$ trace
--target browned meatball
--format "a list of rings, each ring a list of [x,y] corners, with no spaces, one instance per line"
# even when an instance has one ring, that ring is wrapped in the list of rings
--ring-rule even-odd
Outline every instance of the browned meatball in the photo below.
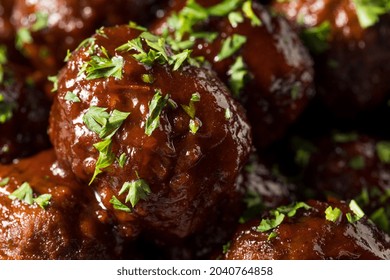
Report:
[[[12,21],[17,31],[17,37],[16,44],[32,62],[35,67],[46,73],[51,75],[56,74],[59,69],[62,65],[68,50],[73,50],[85,38],[92,35],[95,31],[103,25],[124,24],[131,20],[136,21],[145,21],[148,16],[149,7],[157,1],[151,0],[70,0],[40,0],[36,1],[16,0],[12,15]]]
[[[236,179],[248,156],[251,146],[250,129],[244,117],[242,108],[232,99],[227,89],[214,74],[205,69],[188,65],[187,61],[177,60],[163,41],[149,33],[143,33],[139,27],[120,26],[113,28],[104,28],[83,46],[76,51],[59,76],[58,89],[51,112],[50,127],[50,136],[59,159],[74,172],[77,177],[86,182],[91,182],[100,194],[104,205],[115,213],[122,229],[128,237],[136,237],[141,230],[161,239],[186,237],[216,223],[216,219],[220,214],[229,212],[240,199],[236,189]],[[176,66],[167,65],[173,61]]]
[[[260,232],[266,228],[260,227],[260,220],[252,221],[240,226],[232,240],[224,258],[237,260],[242,259],[263,260],[278,259],[300,260],[337,259],[390,259],[390,238],[364,217],[356,221],[352,220],[357,218],[348,205],[342,202],[333,201],[328,203],[316,201],[309,201],[304,208],[299,208],[291,218],[286,213],[282,223],[275,228],[264,232]],[[288,209],[279,209],[281,214],[288,212],[292,207]],[[350,215],[351,222],[347,219],[346,214]],[[336,215],[335,208],[341,211]],[[270,219],[275,219],[274,215]]]
[[[117,259],[121,250],[118,237],[114,233],[106,213],[100,209],[96,201],[92,189],[82,188],[71,173],[61,168],[56,160],[54,151],[49,150],[31,158],[22,160],[16,164],[5,166],[0,166],[0,218],[2,222],[0,232],[0,259]],[[41,195],[52,195],[49,199]],[[19,195],[13,192],[18,189]],[[29,201],[32,198],[36,200]]]
[[[370,218],[386,231],[390,232],[390,207],[386,206],[390,203],[390,143],[385,141],[378,141],[372,138],[365,136],[360,136],[355,133],[343,134],[337,133],[330,139],[324,139],[318,146],[315,153],[312,154],[305,173],[305,179],[307,186],[317,190],[322,197],[329,196],[345,200],[352,199],[356,199],[366,213],[370,215]]]
[[[206,17],[195,24],[190,32],[183,32],[196,16],[190,12],[189,7],[182,9],[188,1],[182,0],[173,1],[172,9],[167,12],[167,16],[154,25],[153,30],[158,34],[170,32],[170,36],[176,39],[182,35],[184,39],[192,41],[193,56],[204,56],[225,83],[229,84],[234,96],[240,100],[247,111],[248,117],[253,127],[254,143],[258,149],[262,149],[277,139],[283,136],[290,124],[294,122],[306,106],[309,100],[314,95],[312,61],[297,35],[283,18],[274,16],[261,5],[250,1],[243,1],[221,16],[213,16],[213,13],[201,7],[211,9],[222,2],[218,0],[210,1],[203,0],[191,1],[201,5],[200,14],[206,13]],[[247,15],[243,11],[253,11],[252,17]],[[238,22],[230,19],[238,16],[242,22]],[[194,4],[190,7],[195,10]]]
[[[357,1],[349,0],[298,0],[296,1],[273,1],[273,8],[277,11],[284,14],[290,22],[298,22],[304,30],[303,35],[314,52],[316,73],[318,84],[318,91],[325,103],[339,115],[350,117],[363,110],[372,109],[384,100],[388,94],[390,87],[387,79],[390,72],[390,43],[388,39],[390,32],[390,17],[386,15],[378,18],[378,22],[365,21],[361,20],[365,15],[364,6],[356,6]],[[368,3],[372,6],[369,11],[381,11],[385,9],[375,6],[379,3]],[[372,13],[367,19],[376,18],[376,12]],[[357,15],[358,8],[361,14],[361,19]]]
[[[11,63],[7,63],[2,66],[0,62],[0,72],[3,74],[0,80],[0,163],[10,163],[13,159],[27,156],[37,152],[50,146],[47,131],[49,112],[50,106],[43,92],[35,87],[32,75],[31,70],[23,66],[19,66]]]

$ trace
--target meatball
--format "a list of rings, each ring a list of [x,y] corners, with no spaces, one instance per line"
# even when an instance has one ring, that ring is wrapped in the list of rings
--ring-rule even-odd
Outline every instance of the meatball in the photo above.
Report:
[[[167,38],[173,38],[186,44],[191,43],[194,56],[203,56],[217,73],[221,80],[230,85],[233,94],[244,106],[253,129],[254,143],[259,150],[263,149],[274,141],[282,137],[288,128],[298,117],[314,94],[312,60],[297,35],[283,18],[274,16],[260,4],[247,1],[238,4],[222,14],[213,12],[213,5],[221,4],[221,1],[192,1],[178,0],[173,2],[172,8],[167,12],[167,16],[153,25],[152,30],[158,34],[170,34]],[[201,14],[205,14],[203,19],[193,22],[196,17],[195,10]],[[230,3],[225,2],[225,7]]]
[[[121,251],[120,239],[115,234],[106,213],[100,209],[91,189],[81,187],[72,174],[59,166],[53,151],[49,150],[41,153],[31,158],[22,160],[16,164],[5,166],[0,166],[0,217],[2,224],[0,231],[0,259],[117,259]]]
[[[149,9],[156,2],[153,0],[115,0],[111,1],[105,0],[40,0],[36,1],[16,0],[12,15],[12,21],[17,31],[17,39],[16,44],[32,62],[36,68],[47,74],[52,75],[56,74],[59,69],[63,64],[63,60],[67,54],[67,50],[72,50],[85,38],[92,35],[97,29],[104,25],[124,24],[131,20],[138,21],[145,21],[147,17]]]
[[[319,197],[324,197],[329,196],[345,200],[352,199],[356,199],[367,214],[370,214],[370,218],[386,231],[390,232],[390,207],[386,206],[390,203],[390,165],[390,160],[389,156],[390,150],[390,143],[386,141],[379,141],[372,138],[354,133],[336,133],[331,139],[327,138],[318,144],[318,149],[312,154],[305,173],[305,181],[308,187],[315,189],[319,193]]]
[[[27,156],[49,147],[50,145],[47,133],[48,120],[50,105],[43,92],[34,83],[34,78],[30,69],[24,66],[20,66],[12,63],[6,63],[2,65],[0,61],[0,71],[2,75],[0,75],[0,163],[9,163],[14,159]]]
[[[258,260],[285,259],[311,260],[350,259],[390,259],[390,238],[364,217],[358,219],[351,209],[355,209],[343,202],[333,201],[328,203],[311,200],[307,204],[299,203],[276,209],[280,215],[286,215],[280,225],[266,231],[266,219],[252,221],[240,226],[236,232],[224,256],[225,259],[241,260],[246,259]],[[276,215],[269,218],[276,219]]]
[[[231,97],[227,89],[213,73],[206,69],[190,65],[195,63],[185,52],[173,54],[162,39],[147,32],[141,27],[132,25],[101,29],[100,31],[73,53],[70,60],[60,73],[58,79],[58,89],[51,112],[49,133],[59,160],[80,179],[93,185],[101,197],[103,204],[115,214],[124,235],[129,238],[135,238],[140,232],[164,240],[179,240],[218,223],[216,218],[225,212],[234,217],[234,212],[229,212],[240,199],[236,179],[251,150],[251,134],[242,109]]]
[[[272,7],[278,12],[284,14],[287,19],[294,23],[298,22],[302,30],[302,35],[312,50],[315,58],[315,67],[318,92],[325,104],[337,115],[345,117],[354,117],[358,112],[373,109],[387,97],[390,87],[387,78],[390,72],[390,43],[388,39],[390,32],[390,18],[387,14],[380,17],[376,12],[365,18],[365,7],[363,3],[356,5],[357,1],[349,0],[332,0],[328,1],[316,0],[299,0],[295,1],[273,1]],[[370,3],[372,11],[377,8],[381,11],[385,9]],[[378,22],[370,21],[377,17]]]

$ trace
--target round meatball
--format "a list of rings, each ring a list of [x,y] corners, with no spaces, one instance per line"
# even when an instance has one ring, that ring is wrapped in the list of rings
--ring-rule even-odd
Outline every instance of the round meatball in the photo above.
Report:
[[[120,240],[114,232],[107,215],[99,206],[94,196],[92,189],[82,188],[71,173],[61,168],[56,160],[54,151],[50,150],[41,153],[31,158],[22,160],[16,164],[5,166],[0,166],[0,218],[2,222],[0,229],[0,259],[118,259],[121,252]]]
[[[312,200],[307,202],[304,208],[299,208],[292,217],[285,216],[283,222],[275,228],[262,232],[263,228],[259,227],[261,220],[255,220],[242,225],[237,230],[224,256],[225,259],[242,260],[295,260],[315,260],[346,259],[390,259],[390,238],[364,217],[356,221],[349,222],[346,216],[355,217],[348,205],[342,202],[335,201],[327,203]],[[291,210],[291,205],[285,209],[278,209],[282,212]],[[326,214],[326,212],[337,212],[336,207],[340,212],[336,214]],[[272,215],[271,219],[276,218]]]
[[[67,54],[67,50],[73,50],[85,38],[90,36],[99,28],[104,25],[124,24],[131,20],[136,21],[144,21],[148,18],[150,7],[156,2],[153,0],[85,0],[81,1],[77,0],[40,0],[36,1],[16,0],[12,15],[12,21],[18,34],[16,44],[22,51],[32,62],[36,68],[47,74],[52,75],[56,74],[59,69],[63,64],[64,59]]]
[[[58,89],[51,112],[49,133],[58,157],[64,165],[70,168],[79,179],[94,185],[105,206],[114,212],[125,235],[130,238],[137,236],[141,231],[163,240],[172,239],[177,240],[203,230],[207,226],[214,226],[220,213],[228,213],[234,218],[234,213],[229,212],[239,200],[236,179],[251,150],[250,128],[245,119],[242,108],[231,98],[227,89],[212,72],[196,66],[192,66],[182,59],[183,53],[174,55],[159,37],[140,31],[140,27],[120,26],[101,30],[74,53],[64,69],[59,74]]]
[[[330,139],[324,139],[318,146],[315,153],[312,154],[305,173],[305,179],[307,186],[318,191],[320,197],[330,196],[345,200],[352,199],[356,199],[367,214],[385,230],[390,232],[389,220],[390,216],[390,207],[386,206],[390,203],[390,170],[389,166],[390,162],[389,154],[390,150],[390,143],[386,141],[379,141],[369,137],[359,135],[355,133],[345,134],[337,133]]]
[[[349,0],[332,0],[328,1],[316,0],[298,0],[296,1],[273,1],[272,7],[277,11],[285,15],[287,19],[294,23],[298,22],[303,30],[302,34],[313,52],[315,59],[316,78],[318,85],[318,92],[324,102],[338,115],[346,117],[353,117],[358,112],[374,108],[386,98],[390,89],[387,79],[390,72],[390,43],[388,39],[390,32],[390,18],[387,14],[379,18],[377,23],[364,20],[365,12],[364,7],[356,6],[357,1]],[[359,11],[361,16],[357,16]],[[372,15],[367,18],[372,19]]]
[[[195,4],[188,3],[192,8],[186,7],[187,1],[183,0],[173,1],[172,9],[167,11],[167,16],[152,26],[154,32],[160,34],[171,34],[167,36],[178,40],[183,37],[182,41],[188,44],[187,40],[192,41],[193,56],[203,56],[226,84],[229,84],[233,94],[244,106],[253,129],[255,146],[260,150],[283,136],[287,129],[298,117],[314,94],[312,60],[297,35],[292,29],[287,21],[280,17],[274,16],[262,6],[254,2],[251,7],[241,3],[221,16],[213,16],[211,11],[203,20],[193,23],[193,19],[197,16],[190,13],[191,9],[203,11],[205,8],[212,9],[215,5],[220,4],[220,0],[208,1],[199,0],[195,2],[202,6],[197,9]],[[182,34],[192,23],[192,30],[186,33]],[[247,16],[248,10],[253,12],[253,16]],[[239,20],[231,20],[234,14]]]
[[[0,79],[0,163],[8,163],[17,158],[24,157],[33,154],[50,146],[49,139],[47,133],[48,121],[50,105],[44,94],[34,83],[35,80],[30,69],[10,63],[0,65],[3,71],[2,81]]]

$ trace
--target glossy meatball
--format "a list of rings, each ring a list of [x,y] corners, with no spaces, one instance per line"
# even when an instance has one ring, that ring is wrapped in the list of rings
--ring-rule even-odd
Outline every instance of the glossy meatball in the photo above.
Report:
[[[374,108],[387,97],[390,87],[387,78],[390,72],[390,43],[388,39],[390,32],[390,19],[388,15],[378,16],[378,22],[366,20],[376,18],[376,11],[370,16],[366,15],[365,7],[356,6],[357,1],[349,0],[298,0],[296,1],[273,1],[273,7],[276,11],[284,14],[289,21],[299,23],[303,29],[303,35],[314,52],[316,73],[318,85],[318,91],[325,103],[338,115],[352,117],[358,112]],[[371,4],[374,11],[376,4]],[[360,11],[360,17],[356,14]]]
[[[93,185],[101,196],[103,204],[114,212],[126,236],[135,237],[142,231],[164,240],[174,236],[175,240],[186,237],[216,223],[216,217],[229,211],[240,198],[237,194],[236,179],[248,156],[251,146],[250,130],[241,107],[231,98],[229,92],[213,73],[205,69],[190,65],[173,54],[160,38],[140,31],[140,27],[119,26],[114,28],[105,28],[91,38],[88,43],[77,50],[59,75],[58,90],[51,113],[50,124],[50,136],[58,157],[64,165],[71,169],[78,178]],[[100,68],[99,60],[110,66]]]
[[[167,12],[168,15],[153,26],[153,31],[159,34],[168,32],[177,40],[181,36],[186,40],[193,41],[193,56],[204,56],[224,82],[229,84],[234,96],[241,101],[247,111],[248,118],[252,124],[255,144],[258,149],[263,149],[269,144],[283,136],[290,124],[294,122],[303,110],[314,93],[312,61],[298,36],[284,19],[273,15],[261,5],[254,2],[249,7],[241,3],[221,16],[212,16],[213,12],[200,9],[200,14],[206,13],[207,17],[195,23],[190,32],[183,32],[193,21],[194,14],[189,12],[196,5],[192,4],[191,9],[185,6],[187,1],[179,0],[173,2],[171,10]],[[211,1],[199,1],[195,2],[210,9],[221,2],[217,0]],[[232,14],[239,17],[241,21],[232,20]],[[253,12],[253,16],[247,16],[244,10]],[[206,33],[208,35],[196,35]]]
[[[364,217],[351,223],[346,219],[346,214],[354,215],[346,203],[334,201],[327,203],[312,200],[306,204],[307,208],[299,208],[291,218],[286,215],[282,223],[275,228],[265,232],[259,231],[260,220],[255,220],[240,226],[232,240],[224,258],[238,260],[250,259],[255,260],[269,260],[273,259],[280,260],[304,260],[357,259],[390,259],[390,238]],[[329,207],[337,208],[342,212],[337,215],[327,216],[325,212]]]
[[[352,199],[356,199],[367,214],[381,227],[386,231],[390,231],[389,220],[390,222],[390,207],[386,206],[390,203],[390,190],[389,186],[390,174],[390,165],[389,156],[390,146],[389,142],[376,140],[372,138],[354,133],[347,134],[336,134],[331,138],[324,139],[318,146],[315,153],[312,154],[305,173],[305,181],[308,186],[318,191],[320,197],[330,196],[345,200]]]
[[[106,213],[100,209],[91,189],[81,187],[72,174],[61,168],[56,160],[54,152],[49,150],[31,158],[22,160],[16,164],[0,167],[0,218],[2,222],[0,230],[0,259],[117,259],[121,250],[118,237],[114,233]],[[28,203],[28,189],[32,190],[33,199],[41,198],[41,201],[35,200]],[[49,201],[41,195],[51,195]],[[13,192],[18,189],[19,195]],[[43,202],[47,201],[47,205]]]
[[[12,21],[18,34],[16,44],[27,57],[31,60],[35,67],[50,75],[56,74],[59,69],[63,64],[63,60],[67,54],[67,50],[74,50],[83,39],[92,35],[95,31],[103,25],[125,24],[131,20],[136,21],[145,21],[149,16],[149,8],[157,1],[151,0],[111,0],[85,0],[81,1],[77,0],[40,0],[36,1],[16,0],[12,15]]]
[[[27,156],[49,147],[50,145],[47,133],[48,120],[50,105],[43,92],[39,90],[31,70],[27,67],[16,65],[12,63],[6,63],[0,66],[3,71],[2,81],[0,81],[0,163],[9,163],[14,159]]]

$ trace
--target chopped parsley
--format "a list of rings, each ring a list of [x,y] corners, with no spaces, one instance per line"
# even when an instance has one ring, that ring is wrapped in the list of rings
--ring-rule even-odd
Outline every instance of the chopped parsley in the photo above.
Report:
[[[112,140],[111,139],[107,139],[97,143],[93,145],[99,152],[99,156],[97,161],[95,167],[94,173],[89,183],[89,186],[95,180],[96,176],[103,172],[103,169],[107,168],[113,164],[115,160],[115,156],[111,149]]]
[[[302,209],[308,210],[312,207],[303,202],[297,202],[286,206],[282,206],[277,208],[276,209],[269,212],[272,218],[268,219],[262,219],[259,226],[257,227],[257,231],[262,232],[266,232],[270,230],[272,230],[278,227],[284,220],[286,216],[289,217],[293,217],[299,209],[304,208]],[[269,240],[275,236],[275,233],[271,232],[272,233],[268,236],[268,240]]]
[[[18,28],[16,35],[15,43],[15,47],[19,50],[23,50],[23,48],[25,44],[29,44],[33,42],[33,39],[30,32],[28,28],[24,27],[23,27],[19,29]]]
[[[48,78],[48,80],[53,83],[53,87],[51,91],[52,92],[56,92],[58,89],[58,78],[55,74],[55,76],[48,76],[47,80]]]
[[[244,202],[246,206],[246,208],[242,215],[239,219],[239,223],[243,224],[244,223],[254,218],[260,213],[264,210],[264,204],[262,198],[262,196],[258,193],[254,191],[247,191],[244,198]],[[250,166],[246,166],[247,169]]]
[[[8,197],[12,200],[19,200],[24,202],[30,205],[32,205],[35,203],[39,205],[42,209],[45,209],[49,204],[50,200],[52,196],[49,194],[43,194],[35,198],[33,196],[33,191],[29,183],[28,182],[24,182],[23,184],[12,193]]]
[[[65,96],[66,97],[64,97],[66,101],[71,102],[72,102],[76,103],[81,102],[80,98],[73,92],[68,91]]]
[[[325,210],[325,214],[326,220],[333,222],[337,222],[341,216],[342,215],[342,211],[340,209],[336,207],[333,210],[332,206],[330,206]]]
[[[228,252],[231,246],[231,241],[228,242],[224,245],[222,247],[222,253],[225,254]]]
[[[112,196],[111,200],[109,201],[113,206],[114,209],[125,212],[130,213],[131,211],[131,209],[120,201],[116,196]]]
[[[126,153],[122,153],[118,159],[117,160],[120,168],[124,168],[124,166],[127,160],[127,156]]]
[[[334,132],[332,136],[333,141],[337,143],[346,143],[356,141],[358,138],[359,137],[357,133],[354,132],[348,133]]]
[[[114,56],[110,58],[105,48],[101,47],[100,49],[103,56],[92,55],[90,61],[86,62],[82,67],[79,74],[86,72],[86,79],[88,80],[113,77],[117,79],[122,79],[122,72],[124,65],[124,60],[122,56]]]
[[[202,125],[202,122],[197,118],[193,119],[191,119],[189,123],[189,127],[190,131],[194,136]]]
[[[167,103],[169,98],[169,95],[165,95],[164,98],[161,94],[161,91],[157,90],[151,101],[148,103],[149,109],[148,116],[145,125],[145,134],[149,136],[151,136],[151,135],[155,129],[159,126],[160,122],[160,115]]]
[[[4,66],[7,62],[8,61],[7,56],[7,49],[5,45],[0,45],[0,85],[3,81],[4,77]]]
[[[236,11],[228,13],[228,17],[229,21],[232,27],[235,28],[241,23],[244,21],[244,18],[241,12],[237,11]]]
[[[315,54],[319,54],[324,52],[325,51],[329,48],[329,41],[331,34],[331,26],[329,21],[324,21],[319,25],[314,27],[306,28],[301,34],[301,38],[305,44],[309,49],[309,50]]]
[[[376,24],[379,20],[381,16],[390,12],[390,2],[387,0],[353,0],[355,7],[357,16],[361,27],[363,28],[367,28]]]
[[[181,106],[186,113],[189,115],[192,120],[193,118],[194,120],[196,111],[195,104],[195,103],[200,101],[200,94],[197,92],[192,94],[188,107],[187,105],[181,105]]]
[[[234,97],[239,97],[240,92],[241,92],[245,85],[245,82],[249,76],[249,71],[248,73],[247,67],[244,62],[242,56],[238,56],[235,61],[231,66],[228,72],[229,78],[229,85]]]
[[[0,124],[2,124],[6,122],[12,118],[13,114],[13,112],[14,104],[6,102],[2,93],[0,93]]]
[[[349,213],[346,214],[346,216],[348,220],[350,223],[354,223],[359,220],[365,215],[361,208],[359,206],[356,202],[355,200],[351,200],[349,204],[349,207],[353,214]]]
[[[360,170],[364,169],[365,165],[365,161],[363,156],[359,155],[353,157],[349,160],[348,165],[349,167],[356,170]]]
[[[9,177],[5,177],[7,178],[2,178],[4,179],[0,180],[0,186],[4,186],[8,184],[10,180],[10,178]]]
[[[36,32],[44,29],[48,27],[48,21],[49,15],[46,13],[44,13],[39,11],[35,13],[35,22],[31,27],[31,31]]]
[[[390,218],[386,212],[385,208],[383,207],[380,208],[375,211],[375,212],[370,215],[370,220],[371,220],[379,227],[383,230],[388,233],[390,232],[390,225],[389,218]]]
[[[125,182],[122,187],[119,193],[120,196],[126,192],[127,192],[127,197],[126,195],[125,203],[131,202],[130,203],[133,208],[134,208],[139,201],[140,199],[145,200],[151,192],[151,190],[149,186],[146,182],[145,180],[139,178],[138,173],[137,175],[138,179],[130,182]]]
[[[376,144],[376,151],[377,155],[382,163],[389,164],[390,162],[390,142],[386,141],[381,141]]]
[[[154,76],[150,74],[143,74],[141,78],[142,78],[142,81],[149,84],[153,84],[155,80]]]
[[[300,166],[302,167],[306,167],[310,161],[312,154],[316,152],[318,148],[309,141],[300,137],[294,137],[292,140],[292,144],[293,148],[295,151],[295,163]]]
[[[269,240],[276,238],[278,236],[277,232],[272,231],[268,236],[267,241],[271,241]]]
[[[221,61],[231,56],[235,53],[246,43],[247,39],[246,37],[238,34],[233,34],[233,35],[225,39],[222,44],[222,47],[219,53],[215,59],[217,60],[215,61]]]
[[[262,24],[261,20],[257,17],[253,10],[252,5],[252,1],[250,0],[248,1],[247,1],[243,4],[242,9],[245,15],[248,19],[250,19],[252,27],[253,26],[261,26]]]

